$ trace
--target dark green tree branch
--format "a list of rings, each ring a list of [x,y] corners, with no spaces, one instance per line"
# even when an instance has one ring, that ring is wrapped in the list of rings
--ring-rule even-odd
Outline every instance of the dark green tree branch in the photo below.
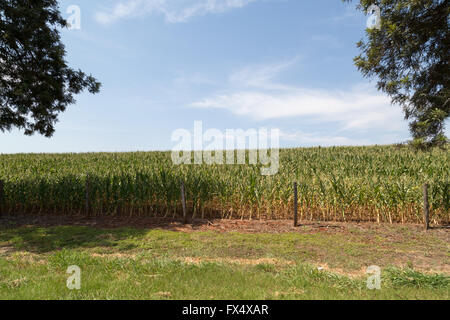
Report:
[[[378,89],[386,93],[392,98],[392,102],[403,107],[406,119],[410,120],[410,128],[413,138],[413,143],[418,146],[444,146],[448,140],[445,134],[445,122],[450,113],[450,34],[449,30],[450,12],[450,0],[360,0],[358,6],[359,10],[366,12],[371,5],[377,5],[381,12],[381,29],[367,29],[367,39],[360,41],[357,45],[361,52],[354,60],[357,67],[365,77],[378,79]],[[352,0],[342,0],[347,3]]]
[[[101,84],[93,77],[80,71],[69,68],[65,60],[66,50],[61,40],[59,30],[67,26],[67,22],[62,18],[58,6],[57,0],[0,0],[0,130],[4,132],[16,128],[23,129],[26,135],[37,133],[50,137],[55,131],[54,126],[57,121],[59,113],[64,112],[68,105],[75,103],[74,96],[86,89],[93,94],[99,92]]]

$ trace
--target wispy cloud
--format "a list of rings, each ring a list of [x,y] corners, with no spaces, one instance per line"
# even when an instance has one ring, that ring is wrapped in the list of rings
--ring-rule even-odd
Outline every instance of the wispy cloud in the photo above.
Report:
[[[300,57],[294,57],[296,58],[277,63],[259,66],[248,66],[230,75],[229,82],[234,88],[255,88],[271,90],[289,90],[293,89],[292,87],[276,82],[276,77],[281,73],[289,68],[299,61]]]
[[[401,108],[392,106],[388,97],[376,91],[368,85],[360,85],[345,91],[306,88],[297,86],[288,86],[274,80],[280,72],[285,70],[295,62],[289,61],[271,65],[247,67],[229,77],[229,87],[224,89],[224,93],[213,94],[191,104],[191,107],[225,109],[236,115],[251,118],[255,120],[287,119],[295,117],[323,126],[330,122],[337,125],[340,131],[378,130],[389,131],[401,131],[405,129]]]
[[[285,141],[299,143],[303,145],[311,145],[332,146],[367,145],[371,143],[366,139],[358,139],[350,138],[342,136],[334,136],[325,134],[318,132],[311,133],[300,131],[287,132],[282,130],[280,132],[280,138]]]
[[[107,24],[112,23],[120,19],[141,16],[151,14],[159,14],[163,15],[166,21],[172,23],[178,23],[185,22],[195,16],[222,13],[234,9],[243,7],[258,0],[127,0],[129,1],[117,3],[113,8],[102,11],[96,13],[96,20],[103,24]]]

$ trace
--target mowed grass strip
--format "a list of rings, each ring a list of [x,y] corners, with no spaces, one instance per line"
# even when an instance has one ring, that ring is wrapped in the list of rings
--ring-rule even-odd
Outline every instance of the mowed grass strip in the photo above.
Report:
[[[125,228],[110,230],[70,226],[45,228],[32,226],[19,228],[0,229],[0,299],[449,299],[449,274],[414,270],[414,259],[409,256],[414,251],[418,260],[428,258],[430,263],[445,269],[448,264],[448,246],[438,237],[428,236],[427,243],[432,245],[426,254],[421,255],[421,250],[405,231],[403,242],[397,241],[393,255],[379,248],[382,243],[370,245],[357,233],[352,236],[326,233],[312,234],[254,234],[203,232],[181,232]],[[366,288],[365,267],[376,263],[382,267],[382,290],[371,291]],[[68,290],[66,286],[67,275],[66,270],[69,265],[78,265],[82,271],[82,290]],[[404,254],[405,259],[397,259]],[[442,259],[441,250],[446,258]]]
[[[432,276],[420,274],[423,279],[420,284],[410,280],[409,275],[403,275],[401,284],[393,283],[390,271],[383,273],[382,290],[368,290],[363,278],[354,279],[324,271],[305,265],[299,265],[280,269],[268,264],[259,264],[250,266],[207,262],[196,264],[189,264],[169,259],[158,259],[94,258],[87,253],[64,250],[49,257],[45,264],[37,264],[24,260],[12,260],[1,258],[0,299],[7,299],[448,299],[448,279],[441,275]],[[81,290],[68,290],[66,286],[67,274],[65,273],[68,263],[82,266]],[[399,281],[399,274],[395,273],[395,281]]]

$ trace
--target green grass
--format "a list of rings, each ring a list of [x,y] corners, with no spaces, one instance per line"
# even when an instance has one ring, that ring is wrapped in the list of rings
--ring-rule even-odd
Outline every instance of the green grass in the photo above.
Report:
[[[0,155],[0,179],[5,181],[5,201],[0,206],[7,213],[72,215],[85,213],[86,180],[89,181],[91,215],[171,216],[181,212],[179,179],[185,181],[189,211],[204,217],[259,218],[286,218],[291,216],[293,201],[292,183],[298,181],[300,209],[299,214],[304,219],[318,220],[403,222],[422,223],[422,187],[425,182],[430,183],[431,219],[433,223],[444,224],[450,222],[449,175],[450,152],[437,149],[430,152],[424,152],[390,146],[374,146],[370,147],[353,147],[290,149],[280,151],[280,172],[274,176],[260,176],[260,166],[246,165],[173,165],[169,152],[65,154],[34,154]]]
[[[315,234],[284,233],[280,234],[253,234],[202,232],[189,233],[159,230],[146,230],[127,228],[108,230],[69,226],[45,228],[31,226],[23,228],[0,228],[0,299],[449,299],[449,277],[438,273],[425,273],[397,264],[392,264],[395,255],[380,249],[384,244],[381,239],[377,244],[369,245],[363,235]],[[367,290],[365,274],[356,271],[377,263],[383,268],[381,290]],[[66,288],[66,268],[71,265],[78,265],[82,271],[82,289],[73,291]],[[448,257],[442,261],[438,251],[446,251],[446,244],[436,237],[430,235],[425,241],[433,246],[428,251],[439,264],[448,264]],[[407,255],[412,249],[421,252],[406,232],[400,232],[405,238],[392,246],[396,251],[395,256]],[[327,264],[332,271],[318,271],[317,264]]]

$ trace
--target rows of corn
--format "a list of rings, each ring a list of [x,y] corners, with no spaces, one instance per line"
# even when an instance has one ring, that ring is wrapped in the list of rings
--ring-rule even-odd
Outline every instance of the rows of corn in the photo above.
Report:
[[[260,166],[246,165],[173,165],[170,152],[65,154],[40,154],[0,155],[0,180],[4,180],[4,197],[0,204],[1,212],[9,214],[22,214],[154,216],[175,217],[181,213],[180,192],[180,180],[184,181],[186,187],[188,210],[198,218],[273,219],[290,218],[293,213],[293,182],[298,181],[299,199],[299,216],[304,220],[358,221],[419,223],[423,221],[422,208],[423,204],[422,187],[425,182],[430,184],[431,221],[439,224],[448,223],[450,219],[450,152],[443,150],[424,152],[390,146],[366,147],[312,148],[280,150],[280,172],[273,176],[261,176]],[[89,210],[86,212],[86,184],[89,190]]]

